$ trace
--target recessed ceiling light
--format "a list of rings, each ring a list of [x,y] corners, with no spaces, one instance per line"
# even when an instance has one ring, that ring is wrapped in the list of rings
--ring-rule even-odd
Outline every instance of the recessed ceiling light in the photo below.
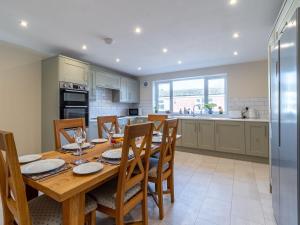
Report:
[[[168,51],[168,49],[166,48],[164,48],[162,49],[163,53],[167,53]]]
[[[237,0],[230,0],[229,3],[231,5],[236,5],[237,4]]]
[[[233,35],[233,39],[234,38],[236,39],[240,37],[240,34],[237,32],[236,31]]]
[[[137,70],[141,71],[142,69],[142,67],[138,67]]]
[[[82,45],[82,50],[87,50],[87,46],[86,45]]]
[[[177,62],[179,65],[183,63],[181,62],[183,61],[179,60]]]
[[[29,27],[28,26],[28,22],[24,20],[21,20],[20,22],[20,26],[24,27],[25,28]]]
[[[142,31],[143,30],[139,27],[136,27],[134,31],[136,34],[140,34]]]
[[[120,61],[120,59],[118,58],[116,58],[116,62],[119,63]]]
[[[233,54],[236,56],[238,55],[238,52],[236,51],[235,50]]]

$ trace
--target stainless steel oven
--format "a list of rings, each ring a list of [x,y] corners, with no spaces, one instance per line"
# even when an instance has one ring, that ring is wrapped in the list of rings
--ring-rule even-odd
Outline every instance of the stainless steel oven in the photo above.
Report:
[[[60,119],[82,118],[85,118],[86,126],[88,126],[89,116],[89,94],[86,85],[76,84],[65,82],[61,82],[60,85]]]

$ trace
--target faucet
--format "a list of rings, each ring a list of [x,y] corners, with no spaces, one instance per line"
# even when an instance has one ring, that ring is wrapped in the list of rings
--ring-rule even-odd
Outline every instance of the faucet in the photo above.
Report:
[[[198,107],[200,111],[200,112],[202,116],[202,110],[203,108],[201,104],[195,104],[193,107],[192,114],[194,118],[195,116],[195,107]]]

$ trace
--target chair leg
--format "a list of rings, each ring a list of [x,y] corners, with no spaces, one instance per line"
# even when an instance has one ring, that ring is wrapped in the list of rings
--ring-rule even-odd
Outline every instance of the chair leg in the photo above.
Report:
[[[121,214],[117,213],[115,219],[115,221],[116,225],[124,225],[124,216]]]
[[[145,193],[144,196],[144,198],[142,202],[142,215],[143,225],[148,225],[148,208],[147,197],[147,193]]]
[[[173,173],[168,177],[167,182],[168,188],[170,191],[171,198],[171,202],[174,203],[175,199],[174,186],[174,178]]]
[[[157,182],[157,188],[158,202],[159,214],[159,218],[161,221],[164,217],[163,199],[163,185],[161,180],[160,180],[158,181]]]
[[[93,211],[91,212],[85,216],[85,224],[88,225],[96,225],[96,211]]]

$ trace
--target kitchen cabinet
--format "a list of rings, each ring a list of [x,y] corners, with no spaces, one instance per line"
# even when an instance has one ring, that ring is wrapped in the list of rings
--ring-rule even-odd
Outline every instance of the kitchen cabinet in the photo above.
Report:
[[[86,63],[73,59],[63,56],[58,56],[58,75],[59,81],[70,82],[78,84],[84,84],[86,85],[88,81],[88,73],[89,65]]]
[[[96,70],[90,69],[88,73],[88,83],[89,95],[89,99],[92,100],[96,100],[96,81],[95,83],[96,75]]]
[[[178,135],[182,135],[182,120],[178,120],[178,124],[177,133]],[[176,141],[176,146],[180,147],[181,145],[182,147],[182,138],[178,139]]]
[[[226,152],[232,153],[245,154],[245,129],[244,122],[234,121],[215,121],[216,149],[217,151]]]
[[[198,124],[197,120],[182,120],[181,126],[182,134],[182,146],[186,147],[197,148],[198,144],[198,140],[197,125]]]
[[[114,92],[114,97],[113,97],[115,102],[132,103],[138,103],[139,101],[139,81],[137,80],[125,77],[121,77],[120,82],[120,91]]]
[[[268,124],[266,123],[250,122],[246,122],[245,125],[246,148],[246,154],[255,156],[268,157],[269,153],[268,148],[269,150],[268,141]]]
[[[121,78],[121,83],[119,95],[120,95],[119,98],[120,98],[119,101],[122,102],[126,102],[128,98],[127,95],[128,97],[128,89],[127,85],[128,79],[126,78]]]
[[[99,68],[97,69],[96,70],[96,74],[95,83],[97,87],[107,88],[109,89],[120,90],[120,76],[119,76],[116,74],[110,73],[107,71],[103,70]]]
[[[215,122],[210,120],[199,120],[198,125],[198,148],[208,150],[215,150]]]
[[[133,103],[138,103],[139,101],[139,82],[136,80],[132,79],[128,79],[127,82],[127,86],[128,86],[127,88],[128,102]]]

